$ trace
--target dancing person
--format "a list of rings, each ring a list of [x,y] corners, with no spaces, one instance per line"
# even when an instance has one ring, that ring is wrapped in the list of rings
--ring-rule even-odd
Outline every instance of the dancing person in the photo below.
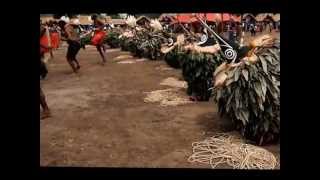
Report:
[[[68,45],[67,56],[66,54],[67,61],[71,67],[74,73],[77,73],[80,68],[80,65],[76,57],[78,53],[81,48],[80,41],[80,30],[79,25],[80,23],[78,19],[73,19],[69,22],[71,23],[66,23],[64,27],[64,34],[66,37],[66,38]]]
[[[43,40],[46,35],[46,28],[44,26],[40,25],[40,76],[43,80],[45,78],[48,72],[46,65],[44,61],[45,53],[49,52],[51,48],[48,43],[48,42]]]
[[[56,21],[52,21],[49,31],[50,31],[51,43],[52,49],[55,50],[59,48],[60,42],[60,35],[58,26]]]
[[[48,22],[44,22],[46,23],[41,24],[41,29],[42,27],[43,33],[41,37],[40,35],[40,43],[49,47],[51,47],[51,39],[49,29],[49,25],[48,27],[49,23]],[[51,56],[52,59],[52,53],[51,48],[49,49],[45,49],[43,53],[44,53],[43,56],[43,60],[45,63],[49,63],[48,62]]]
[[[46,31],[48,38],[49,36],[49,44],[51,48],[49,52],[50,52],[50,58],[51,58],[55,57],[53,55],[53,50],[52,46],[53,48],[52,43],[53,43],[52,36],[52,31],[53,21],[51,20],[50,19],[47,23],[47,33]]]
[[[45,78],[48,72],[46,65],[43,61],[44,53],[49,50],[52,49],[48,46],[40,43],[40,78],[43,79]],[[40,88],[40,104],[43,110],[41,115],[40,118],[42,119],[50,117],[51,115],[49,108],[47,104],[46,99],[41,87]],[[40,38],[44,36],[45,34],[45,28],[40,26]]]
[[[106,35],[106,32],[104,30],[105,25],[102,18],[100,16],[96,15],[92,15],[92,17],[91,17],[93,21],[94,27],[94,35],[91,42],[92,42],[92,44],[96,46],[96,48],[100,55],[102,59],[102,63],[105,64],[106,60],[104,53],[105,53],[106,49],[106,48],[103,42]]]

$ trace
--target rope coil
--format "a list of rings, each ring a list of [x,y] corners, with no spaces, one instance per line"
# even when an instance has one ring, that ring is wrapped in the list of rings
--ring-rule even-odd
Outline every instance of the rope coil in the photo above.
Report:
[[[248,144],[243,143],[240,138],[235,138],[231,136],[224,134],[219,134],[200,142],[196,142],[192,143],[193,149],[193,153],[188,159],[189,162],[196,162],[206,164],[210,164],[212,168],[216,168],[219,164],[226,164],[235,169],[274,169],[277,165],[277,160],[275,156],[270,152],[263,148]]]

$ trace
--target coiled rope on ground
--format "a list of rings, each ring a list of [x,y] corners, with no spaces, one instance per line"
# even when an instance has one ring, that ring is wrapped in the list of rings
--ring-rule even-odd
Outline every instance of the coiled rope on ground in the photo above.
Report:
[[[218,134],[205,140],[200,142],[196,142],[192,143],[193,149],[193,153],[188,159],[189,162],[195,162],[207,164],[210,164],[212,168],[216,168],[219,164],[226,164],[236,169],[274,169],[277,165],[277,160],[275,156],[270,152],[263,148],[248,144],[243,143],[241,139],[225,134]]]

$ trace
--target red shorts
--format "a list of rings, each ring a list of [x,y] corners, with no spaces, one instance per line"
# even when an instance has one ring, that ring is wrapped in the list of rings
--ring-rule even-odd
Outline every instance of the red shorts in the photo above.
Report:
[[[52,48],[56,49],[57,48],[59,47],[60,42],[59,33],[55,32],[54,32],[50,34],[51,40],[51,44]]]
[[[104,31],[95,31],[95,33],[91,40],[92,45],[100,45],[102,44],[104,39],[106,35],[106,32]]]
[[[44,46],[48,46],[49,44],[48,39],[46,35],[45,35],[41,37],[40,40],[40,44]],[[40,48],[40,53],[44,53],[49,52],[49,49],[44,48]]]

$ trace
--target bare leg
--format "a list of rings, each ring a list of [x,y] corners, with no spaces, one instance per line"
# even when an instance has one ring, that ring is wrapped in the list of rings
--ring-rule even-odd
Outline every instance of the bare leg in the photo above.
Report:
[[[44,53],[43,61],[46,65],[47,64],[49,60],[48,53]]]
[[[104,53],[106,52],[106,48],[104,44],[102,44],[102,46]]]
[[[76,48],[74,44],[69,44],[68,51],[67,50],[67,55],[66,57],[69,64],[73,70],[74,73],[77,73],[78,69],[79,65],[78,61],[75,60],[76,55],[77,53],[77,49],[74,48]],[[78,66],[77,68],[74,63],[76,63]]]
[[[71,67],[74,73],[77,73],[77,69],[73,63],[73,60],[69,58],[67,58],[67,61]]]
[[[77,59],[75,57],[74,60],[75,64],[76,62],[77,67],[76,67],[78,71],[80,69],[80,65]]]
[[[105,63],[106,62],[104,54],[102,51],[102,46],[101,45],[97,45],[96,47],[99,53],[102,58],[103,63]]]
[[[80,69],[80,65],[76,57],[78,53],[81,48],[81,46],[82,45],[78,44],[79,45],[75,51],[74,55],[72,57],[73,62],[76,64],[76,69],[79,70]]]
[[[50,50],[50,54],[51,58],[55,57],[53,55],[53,50]]]
[[[51,114],[48,106],[46,102],[45,96],[41,88],[40,89],[40,104],[43,110],[42,114],[41,115],[41,119],[47,118],[51,116]]]

